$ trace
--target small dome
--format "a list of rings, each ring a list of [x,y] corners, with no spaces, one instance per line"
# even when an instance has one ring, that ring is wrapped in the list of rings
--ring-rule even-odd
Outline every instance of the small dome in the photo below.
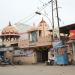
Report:
[[[10,21],[9,24],[9,25],[2,30],[2,34],[7,35],[13,35],[18,34],[18,33],[15,27],[11,25]]]

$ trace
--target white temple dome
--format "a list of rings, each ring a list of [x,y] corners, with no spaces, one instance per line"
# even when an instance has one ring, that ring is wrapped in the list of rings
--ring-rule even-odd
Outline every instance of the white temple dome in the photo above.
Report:
[[[14,26],[13,27],[9,21],[9,25],[2,30],[2,34],[5,35],[14,35],[18,34],[18,31],[17,30]]]

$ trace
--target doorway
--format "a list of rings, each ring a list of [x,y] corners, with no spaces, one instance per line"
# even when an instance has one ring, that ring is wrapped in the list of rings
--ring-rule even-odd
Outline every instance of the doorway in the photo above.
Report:
[[[37,53],[36,51],[37,55],[37,62],[43,63],[48,60],[48,48],[44,48],[46,47],[42,48],[38,48]]]

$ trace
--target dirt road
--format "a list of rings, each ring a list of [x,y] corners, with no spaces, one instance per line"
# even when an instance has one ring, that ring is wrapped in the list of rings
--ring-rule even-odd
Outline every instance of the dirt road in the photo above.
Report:
[[[0,65],[0,75],[75,75],[75,66],[53,66],[39,65],[21,65],[19,66],[5,66],[1,67]]]

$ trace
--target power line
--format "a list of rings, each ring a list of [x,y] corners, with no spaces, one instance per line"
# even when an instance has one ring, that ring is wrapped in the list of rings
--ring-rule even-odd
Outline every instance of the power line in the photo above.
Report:
[[[48,1],[47,3],[43,3],[43,5],[39,10],[39,12],[46,8],[51,2],[53,0]]]
[[[22,21],[26,20],[24,21],[26,22],[32,18],[35,14],[33,13],[29,15],[30,16],[25,17],[14,24],[16,25],[16,24],[21,22],[24,23]]]
[[[35,12],[32,13],[32,14],[27,17],[26,17],[15,23],[15,25],[20,22],[22,22],[23,24],[22,20],[23,21],[25,22],[24,23],[30,21],[30,20],[36,16]],[[44,3],[41,1],[43,4],[43,5],[38,11],[40,12],[48,6],[51,2],[51,0],[46,3]],[[39,1],[40,1],[41,0],[39,0]],[[26,21],[24,21],[24,20],[25,20]]]

